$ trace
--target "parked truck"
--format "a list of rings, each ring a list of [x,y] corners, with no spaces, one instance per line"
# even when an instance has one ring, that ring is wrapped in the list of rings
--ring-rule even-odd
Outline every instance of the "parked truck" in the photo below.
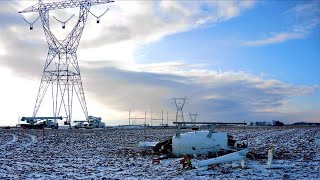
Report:
[[[82,128],[90,129],[97,128],[104,128],[106,127],[104,122],[100,121],[102,120],[101,117],[89,116],[88,116],[87,120],[73,121],[78,124],[75,125],[76,130],[77,129]]]
[[[47,128],[58,129],[59,126],[58,125],[57,120],[61,120],[64,118],[60,117],[22,117],[21,120],[22,121],[27,123],[20,124],[21,128],[26,129],[40,129]]]

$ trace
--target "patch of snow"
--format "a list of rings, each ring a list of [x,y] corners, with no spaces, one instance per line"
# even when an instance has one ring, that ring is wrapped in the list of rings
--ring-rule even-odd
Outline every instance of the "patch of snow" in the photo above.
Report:
[[[182,169],[179,159],[173,158],[161,160],[159,164],[152,164],[152,155],[143,155],[137,147],[132,147],[132,143],[137,145],[141,141],[163,141],[175,135],[175,129],[94,129],[88,130],[84,129],[32,130],[13,130],[0,131],[0,150],[0,179],[124,179],[246,179],[320,179],[320,161],[319,157],[320,151],[318,140],[320,133],[319,128],[309,127],[284,127],[280,128],[268,127],[263,128],[257,127],[249,128],[217,127],[217,131],[230,133],[239,140],[247,140],[250,144],[251,151],[261,154],[267,154],[267,150],[274,144],[276,148],[273,164],[280,165],[292,165],[292,168],[278,169],[266,169],[261,166],[266,165],[266,159],[246,160],[246,166],[255,168],[241,168],[240,161],[224,163],[217,166],[211,166],[206,170],[195,169],[187,171]],[[204,159],[200,156],[193,159],[199,161]]]
[[[17,142],[18,138],[15,134],[11,134],[12,138],[10,141],[8,141],[4,144],[0,146],[0,148],[10,145],[16,142]]]

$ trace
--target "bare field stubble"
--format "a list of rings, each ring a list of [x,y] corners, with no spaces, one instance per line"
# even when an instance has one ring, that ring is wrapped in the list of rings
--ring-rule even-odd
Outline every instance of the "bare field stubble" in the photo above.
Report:
[[[137,148],[138,141],[160,141],[169,138],[176,133],[174,129],[145,129],[121,129],[96,129],[88,130],[84,129],[74,130],[61,129],[57,130],[42,130],[0,129],[0,179],[28,179],[32,178],[51,179],[99,179],[103,178],[112,179],[209,179],[220,179],[224,178],[231,179],[295,179],[299,178],[310,179],[320,179],[320,146],[319,142],[320,136],[320,127],[287,127],[222,127],[215,129],[218,131],[227,131],[239,140],[248,140],[250,148],[252,152],[265,156],[273,143],[276,147],[275,164],[289,164],[295,166],[290,169],[269,170],[261,168],[253,168],[243,169],[239,168],[240,162],[225,163],[218,167],[210,168],[206,171],[193,170],[189,171],[182,171],[178,159],[170,159],[162,160],[160,164],[152,164],[151,156],[142,156]],[[267,163],[264,159],[245,161],[248,166],[254,166]]]

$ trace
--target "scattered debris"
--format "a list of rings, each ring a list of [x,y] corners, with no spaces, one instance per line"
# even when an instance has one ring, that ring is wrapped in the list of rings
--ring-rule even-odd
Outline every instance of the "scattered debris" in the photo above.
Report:
[[[235,139],[248,141],[251,152],[258,154],[265,154],[265,158],[252,160],[248,159],[244,162],[246,167],[256,167],[241,169],[240,162],[230,162],[209,166],[206,171],[195,169],[183,171],[179,158],[166,158],[159,155],[160,163],[152,164],[152,159],[156,155],[148,155],[142,156],[138,148],[127,148],[129,143],[137,146],[140,141],[161,142],[169,139],[176,134],[174,129],[146,129],[146,133],[141,129],[98,129],[88,130],[84,129],[74,130],[63,129],[53,130],[49,129],[41,130],[17,130],[12,128],[8,130],[0,130],[0,179],[60,179],[64,178],[73,179],[170,179],[228,179],[236,177],[250,179],[281,179],[285,178],[294,179],[320,179],[319,169],[320,165],[320,145],[315,142],[320,136],[320,129],[309,127],[283,127],[278,128],[268,127],[263,128],[255,127],[243,129],[238,127],[216,127],[215,132],[229,132]],[[272,165],[291,165],[294,167],[287,169],[267,169],[260,166],[266,165],[268,150],[274,144],[276,148]],[[196,160],[202,161],[209,158],[200,155],[192,158],[192,165],[196,165]],[[284,150],[288,152],[286,156],[280,156]],[[12,134],[17,137],[14,142]],[[181,133],[189,131],[185,128]]]

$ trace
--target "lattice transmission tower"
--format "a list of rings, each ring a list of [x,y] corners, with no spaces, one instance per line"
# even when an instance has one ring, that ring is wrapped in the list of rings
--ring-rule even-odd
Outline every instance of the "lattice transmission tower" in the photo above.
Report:
[[[188,98],[187,97],[181,98],[177,98],[173,97],[173,98],[169,100],[172,100],[172,104],[173,102],[176,106],[177,111],[176,112],[176,122],[184,122],[183,108]]]
[[[190,118],[192,123],[195,123],[196,121],[198,115],[199,117],[198,113],[189,113]]]
[[[88,112],[79,66],[77,56],[77,51],[86,22],[88,15],[91,6],[105,4],[115,2],[110,0],[72,0],[56,2],[45,3],[41,0],[38,3],[26,9],[19,12],[20,13],[28,13],[35,12],[39,13],[45,35],[48,45],[48,52],[44,67],[36,101],[34,108],[33,115],[35,118],[48,89],[51,88],[52,93],[53,111],[53,116],[56,117],[65,112],[66,118],[66,124],[71,125],[73,101],[74,95],[76,95],[86,118],[88,118]],[[50,28],[49,19],[49,12],[53,10],[72,8],[76,8],[80,8],[79,15],[76,25],[74,27],[64,40],[58,40]],[[65,29],[65,23],[71,19],[71,18],[66,21],[60,21],[55,18],[57,20],[62,23],[62,28]],[[34,22],[30,24],[30,29],[32,31]]]

